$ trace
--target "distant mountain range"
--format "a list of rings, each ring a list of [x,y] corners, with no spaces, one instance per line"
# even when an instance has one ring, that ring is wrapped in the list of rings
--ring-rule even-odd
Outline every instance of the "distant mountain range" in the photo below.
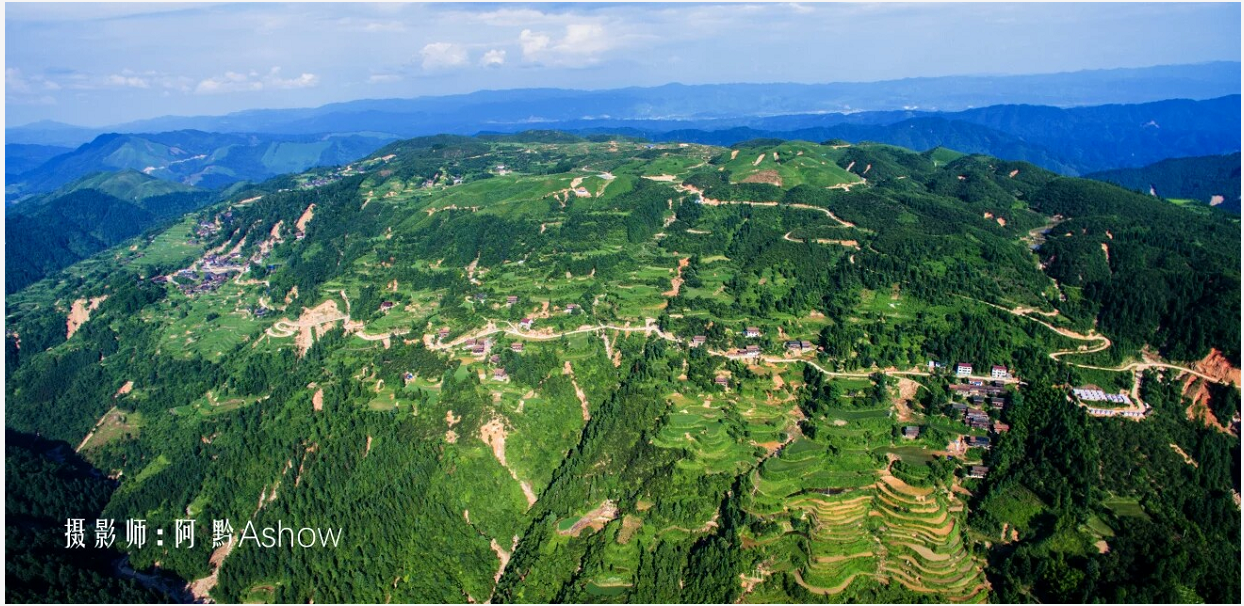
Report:
[[[287,134],[352,133],[384,133],[401,138],[438,133],[471,134],[483,130],[519,131],[534,128],[577,128],[572,124],[589,122],[578,127],[619,128],[639,120],[652,129],[719,129],[750,125],[757,118],[796,114],[902,110],[945,112],[1003,104],[1034,104],[1065,107],[1121,103],[1133,104],[1176,98],[1207,99],[1241,92],[1241,67],[1239,62],[1215,62],[1206,64],[1084,71],[1067,73],[1005,76],[954,76],[851,83],[669,85],[592,91],[556,89],[518,89],[410,99],[361,100],[303,109],[267,109],[243,111],[222,116],[164,117],[93,129],[48,122],[6,129],[7,142],[75,146],[106,132],[141,133],[187,130]]]
[[[582,135],[601,134],[628,135],[658,141],[679,141],[724,145],[757,138],[801,139],[817,142],[832,139],[881,142],[919,150],[941,147],[1033,163],[1047,169],[1073,176],[1095,171],[1142,166],[1169,158],[1224,154],[1239,151],[1241,96],[1234,95],[1201,101],[1171,100],[1143,104],[1061,108],[1045,106],[1007,105],[953,112],[884,111],[843,114],[804,114],[748,118],[745,126],[714,129],[668,129],[681,123],[668,121],[619,121],[579,120],[541,125]],[[137,170],[161,179],[209,189],[244,181],[254,182],[311,167],[344,164],[371,153],[396,137],[374,133],[309,135],[224,134],[187,130],[150,134],[105,134],[74,150],[47,158],[62,148],[27,144],[6,145],[8,167],[35,166],[23,172],[6,174],[6,200],[13,201],[56,188],[98,171]],[[740,120],[703,121],[709,127],[731,124]]]
[[[6,200],[15,200],[34,193],[50,191],[90,174],[101,171],[135,170],[160,179],[211,190],[240,181],[259,181],[281,174],[301,171],[312,167],[344,164],[370,153],[394,138],[359,135],[291,135],[223,134],[184,130],[154,134],[105,134],[78,148],[46,159],[36,165],[36,159],[47,155],[49,147],[29,145],[6,145],[6,165],[11,166],[36,166],[18,174],[6,173]]]
[[[1191,200],[1210,205],[1225,211],[1241,213],[1241,153],[1224,155],[1169,159],[1140,168],[1111,170],[1088,174],[1088,178],[1114,183],[1130,189],[1174,200]]]
[[[804,115],[758,119],[750,126],[719,130],[688,129],[664,131],[632,127],[619,129],[599,128],[568,129],[581,134],[619,132],[660,141],[679,141],[726,145],[753,138],[775,138],[820,141],[831,139],[880,142],[921,150],[940,146],[970,153],[981,153],[1011,160],[1024,160],[1063,174],[1075,176],[1089,172],[1126,167],[1137,167],[1173,157],[1231,153],[1240,150],[1241,102],[1240,94],[1202,101],[1179,99],[1132,105],[1111,105],[1065,109],[1045,106],[1005,105],[948,113],[908,112],[868,112],[844,115]]]

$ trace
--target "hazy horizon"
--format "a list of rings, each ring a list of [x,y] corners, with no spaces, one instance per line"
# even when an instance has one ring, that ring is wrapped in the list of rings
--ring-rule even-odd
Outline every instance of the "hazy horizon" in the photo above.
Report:
[[[1239,61],[1241,7],[1237,4],[647,4],[643,5],[269,4],[116,4],[56,5],[6,4],[6,120],[9,126],[51,120],[90,128],[164,116],[221,115],[253,109],[306,108],[361,99],[396,99],[530,88],[595,90],[666,85],[868,82],[939,76],[1003,76]],[[73,44],[46,45],[46,40],[76,40]]]
[[[267,107],[250,107],[219,113],[185,114],[165,114],[146,116],[123,122],[113,122],[101,124],[80,124],[45,118],[18,124],[7,124],[6,128],[21,128],[43,123],[50,123],[83,128],[99,128],[154,119],[180,117],[219,117],[251,111],[260,111],[270,109],[312,109],[328,105],[364,101],[406,100],[420,98],[433,98],[469,95],[477,93],[536,90],[601,91],[637,88],[642,89],[659,88],[667,86],[719,86],[742,85],[790,85],[864,84],[937,77],[960,78],[1025,76],[1053,75],[1082,72],[1206,65],[1216,63],[1242,63],[1238,61],[1207,61],[1198,63],[1109,68],[1097,68],[1056,72],[1033,72],[1021,74],[969,73],[938,76],[920,76],[882,80],[844,80],[829,82],[784,82],[780,81],[758,82],[719,82],[689,83],[673,81],[654,85],[586,88],[544,87],[486,88],[459,93],[432,94],[407,97],[362,97],[329,102],[315,105],[301,105],[281,108]],[[850,113],[876,110],[860,109],[840,113]],[[807,113],[828,113],[824,112],[802,112]]]

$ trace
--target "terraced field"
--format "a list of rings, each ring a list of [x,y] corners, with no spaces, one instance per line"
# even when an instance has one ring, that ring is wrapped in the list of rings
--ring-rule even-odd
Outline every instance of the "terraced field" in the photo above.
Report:
[[[982,572],[983,563],[972,557],[964,545],[963,502],[950,490],[931,481],[918,481],[928,486],[911,485],[890,471],[900,457],[884,452],[894,448],[881,446],[893,421],[862,411],[844,411],[851,421],[838,420],[816,440],[798,439],[764,462],[752,476],[753,486],[748,512],[780,525],[778,533],[748,537],[752,545],[777,545],[796,535],[807,536],[807,553],[786,549],[787,560],[774,568],[792,575],[796,582],[814,594],[830,596],[844,592],[856,582],[900,583],[911,591],[929,595],[934,601],[981,602],[987,598],[989,588]]]

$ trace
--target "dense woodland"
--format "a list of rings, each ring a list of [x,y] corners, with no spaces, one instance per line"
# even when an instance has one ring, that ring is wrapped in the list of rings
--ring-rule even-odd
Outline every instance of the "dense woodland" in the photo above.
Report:
[[[1241,194],[1241,153],[1168,159],[1140,168],[1111,170],[1088,174],[1086,178],[1109,182],[1143,194],[1153,194],[1168,199],[1190,199],[1209,205],[1216,195],[1222,197],[1217,208],[1225,211],[1239,213]]]
[[[978,560],[991,589],[973,595],[1006,602],[1239,601],[1238,438],[1187,420],[1181,385],[1170,376],[1145,375],[1140,392],[1155,410],[1144,422],[1089,418],[1066,398],[1066,385],[1102,378],[1047,355],[1076,344],[999,306],[1058,310],[1058,327],[1101,330],[1115,346],[1084,361],[1114,366],[1149,345],[1170,361],[1193,362],[1215,348],[1239,366],[1239,222],[1224,214],[1198,213],[1101,183],[1058,177],[1029,164],[939,150],[749,141],[730,149],[668,146],[536,132],[517,136],[430,137],[393,143],[375,154],[380,169],[315,185],[292,175],[234,195],[246,205],[195,207],[180,226],[133,240],[16,293],[6,308],[6,428],[78,445],[97,472],[14,446],[6,455],[7,472],[66,484],[36,495],[11,492],[5,511],[30,518],[30,526],[9,529],[8,579],[23,578],[21,600],[145,601],[155,596],[101,567],[113,552],[39,569],[47,529],[66,509],[120,518],[141,514],[164,528],[188,514],[200,520],[195,549],[127,549],[129,566],[194,580],[211,574],[210,519],[347,529],[338,549],[237,547],[219,568],[216,601],[317,602],[529,602],[940,601],[947,596],[865,578],[827,595],[796,574],[816,564],[816,521],[790,505],[831,482],[874,482],[878,467],[918,488],[968,487],[958,554]],[[923,369],[930,360],[1008,366],[1026,382],[996,419],[1011,425],[992,450],[969,457],[993,470],[985,481],[964,478],[965,461],[929,456],[886,458],[902,445],[891,409],[899,386],[883,368]],[[494,334],[496,363],[440,345],[536,313],[553,304],[536,322],[558,333],[597,323],[642,325],[647,314],[665,334],[706,337],[702,348],[644,333],[588,334],[524,341],[508,331]],[[237,249],[244,259],[263,251],[272,250],[243,277],[217,291],[192,295],[151,279],[188,266],[205,251]],[[383,345],[348,334],[338,322],[315,334],[304,353],[268,329],[330,299],[371,330],[398,330]],[[947,416],[951,378],[935,371],[912,402],[926,433],[912,448],[931,452],[968,431]],[[824,469],[774,511],[757,478],[797,466],[798,453],[824,458]],[[807,364],[785,364],[785,386],[771,380],[776,369],[720,355],[751,344],[774,356],[785,347],[781,333],[815,343]],[[69,301],[108,294],[70,339],[65,337]],[[1239,411],[1238,388],[1213,386],[1210,405],[1221,420]],[[46,580],[69,573],[87,578],[81,595],[51,593]],[[480,436],[491,423],[508,429],[505,466]],[[220,229],[191,246],[170,233],[219,220]],[[597,527],[573,522],[607,504],[617,511]],[[745,181],[754,169],[772,170],[783,184]],[[314,216],[299,239],[290,229],[314,203]],[[867,186],[833,189],[820,184],[856,180],[866,171]],[[738,580],[760,570],[763,582],[745,591]],[[573,196],[571,176],[598,193]],[[1178,443],[1199,465],[1187,465],[1169,444]],[[1100,554],[1090,538],[1101,534],[1111,548]],[[996,542],[1004,527],[1018,533],[1015,541]],[[759,324],[764,334],[746,339],[743,328]],[[682,290],[663,294],[681,270]],[[642,178],[678,172],[677,182]]]

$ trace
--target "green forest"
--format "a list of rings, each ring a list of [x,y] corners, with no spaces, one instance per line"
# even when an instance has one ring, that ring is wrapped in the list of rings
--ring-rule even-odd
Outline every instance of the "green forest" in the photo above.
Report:
[[[65,224],[60,237],[11,260],[6,311],[6,570],[11,601],[424,602],[756,602],[1239,602],[1239,426],[1240,219],[1019,163],[939,148],[922,153],[882,144],[752,140],[728,148],[534,131],[474,138],[446,135],[397,141],[351,165],[292,174],[218,195],[184,191],[133,203],[89,187],[49,201],[20,220]],[[142,519],[169,535],[179,519],[195,519],[195,544],[63,549],[67,518]],[[246,525],[343,529],[337,547],[264,547],[238,540]],[[233,542],[213,547],[213,520],[230,520]]]

